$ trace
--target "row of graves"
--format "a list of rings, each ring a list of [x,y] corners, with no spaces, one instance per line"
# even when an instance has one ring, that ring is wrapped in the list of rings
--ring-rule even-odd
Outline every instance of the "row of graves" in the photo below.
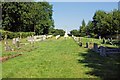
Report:
[[[3,57],[0,57],[0,61],[5,61],[11,58],[16,57],[20,55],[22,55],[22,53],[27,51],[28,52],[33,50],[39,47],[40,46],[34,46],[34,43],[38,42],[39,40],[39,42],[44,41],[47,39],[51,38],[54,36],[52,35],[37,35],[35,36],[31,35],[33,36],[28,36],[25,40],[24,42],[21,38],[22,37],[13,38],[12,41],[8,39],[7,40],[7,35],[5,35],[5,37],[3,41],[5,43],[3,45],[4,49],[2,49],[6,52],[13,52],[11,53],[16,52],[17,52],[17,54]],[[29,48],[26,48],[26,46],[29,46]]]
[[[23,45],[32,44],[32,45],[36,42],[42,41],[46,41],[45,40],[53,37],[53,35],[37,35],[35,36],[31,35],[33,36],[28,36],[27,38],[27,42],[26,43],[22,43],[21,40],[21,38],[17,37],[18,38],[13,38],[12,41],[12,45],[18,49],[22,47],[20,46]],[[11,48],[13,47],[9,45],[11,44],[7,41],[7,35],[5,35],[4,43],[5,47],[4,46],[5,51],[13,51],[16,49]],[[60,35],[58,35],[54,38],[59,39],[60,37]],[[67,38],[69,36],[65,35],[64,38]]]
[[[18,49],[20,49],[20,38],[13,38],[12,43],[7,39],[7,35],[5,35],[4,41],[2,42],[4,42],[3,46],[4,48],[2,52],[4,55],[5,53],[3,52],[9,52],[14,53],[12,52],[17,52],[17,54],[13,54],[1,57],[0,58],[0,62],[2,62],[15,57],[22,55],[21,52],[18,52]]]
[[[22,43],[21,40],[21,38],[17,37],[18,38],[13,38],[12,41],[13,46],[14,46],[19,49],[19,47],[20,49],[22,45],[32,44],[32,45],[36,42],[41,41],[45,41],[45,40],[53,37],[53,35],[46,35],[48,36],[44,35],[37,35],[35,36],[31,35],[33,36],[28,36],[27,38],[27,42],[25,43],[26,42]],[[7,34],[4,40],[5,42],[4,41],[5,47],[5,51],[13,51],[15,49],[12,48],[7,40]]]
[[[34,35],[28,36],[25,40],[24,42],[21,37],[22,36],[15,38],[13,38],[11,43],[11,40],[7,39],[7,35],[5,35],[5,37],[3,41],[4,42],[3,47],[4,45],[4,51],[9,52],[16,52],[19,54],[14,55],[1,58],[0,57],[0,61],[5,61],[9,59],[10,58],[16,57],[17,56],[22,55],[22,52],[26,52],[27,51],[28,52],[33,50],[36,49],[37,46],[35,46],[33,45],[37,42],[46,41],[44,40],[49,39],[53,37],[53,35],[38,35],[32,36]],[[58,39],[62,36],[59,35],[56,35],[55,38]],[[67,39],[68,35],[67,36],[67,31],[64,36],[65,39]],[[29,46],[29,48],[25,48],[25,46]],[[29,49],[30,48],[32,49]]]
[[[99,45],[95,43],[93,44],[94,46],[93,47],[93,51],[99,53],[100,53],[101,56],[106,56],[112,54],[120,54],[120,48],[114,48],[101,46],[97,46]]]
[[[99,46],[98,45],[98,44],[94,42],[93,43],[93,39],[91,42],[86,42],[84,48],[88,48],[95,52],[99,53],[101,56],[107,56],[111,54],[120,54],[120,48],[116,48],[101,46],[103,45]],[[73,40],[77,42],[80,47],[84,46],[83,45],[82,41],[82,37],[76,37],[72,35],[72,38],[75,39]],[[102,43],[103,44],[104,44],[109,41],[112,45],[112,39],[105,40],[105,38],[103,38]],[[99,39],[101,39],[100,37]]]
[[[73,38],[75,42],[77,42],[80,47],[84,46],[83,45],[82,41],[82,37],[77,37],[73,35],[72,34],[72,38]],[[91,48],[91,46],[88,46],[93,43],[86,42],[84,48]],[[92,42],[93,42],[93,41],[92,40]]]

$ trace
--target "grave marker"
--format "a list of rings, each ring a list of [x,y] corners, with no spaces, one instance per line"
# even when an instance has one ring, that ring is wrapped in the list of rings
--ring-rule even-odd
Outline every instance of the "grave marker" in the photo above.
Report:
[[[101,36],[99,36],[99,40],[101,40]]]
[[[13,38],[12,42],[14,46],[16,43],[16,38]]]
[[[84,48],[88,48],[88,42],[86,42],[86,47]]]
[[[5,51],[9,51],[13,50],[8,44],[7,39],[7,35],[5,35],[5,43],[4,41],[5,47],[4,46],[5,50]]]
[[[60,35],[58,35],[57,34],[56,39],[60,38]]]
[[[106,56],[106,47],[100,46],[100,55],[102,56]]]
[[[103,38],[103,42],[101,43],[105,44],[105,38]]]
[[[16,47],[19,48],[20,48],[20,42],[19,38],[20,37],[16,38]]]
[[[98,46],[95,42],[93,48],[95,52],[98,52]]]
[[[80,40],[79,45],[81,48],[82,46],[82,42]]]

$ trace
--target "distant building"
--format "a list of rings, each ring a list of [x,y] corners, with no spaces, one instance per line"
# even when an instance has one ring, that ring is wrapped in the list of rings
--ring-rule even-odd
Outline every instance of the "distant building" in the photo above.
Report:
[[[120,0],[118,3],[118,9],[120,12]]]

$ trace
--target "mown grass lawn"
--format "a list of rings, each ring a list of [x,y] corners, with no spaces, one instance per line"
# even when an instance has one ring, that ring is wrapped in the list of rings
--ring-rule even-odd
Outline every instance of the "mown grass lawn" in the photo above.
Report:
[[[3,78],[102,78],[109,77],[108,73],[113,76],[117,77],[117,71],[115,70],[119,70],[118,65],[119,63],[118,58],[114,57],[116,58],[107,57],[107,58],[100,57],[98,53],[95,53],[83,47],[79,47],[76,43],[72,38],[66,40],[65,41],[63,37],[55,41],[55,39],[54,38],[41,42],[36,42],[32,48],[30,44],[29,44],[22,49],[27,51],[16,52],[18,53],[22,53],[22,56],[17,57],[9,60],[2,63],[2,74]],[[108,72],[112,72],[114,74],[111,74]],[[107,69],[107,67],[110,68],[112,69]],[[116,66],[118,67],[115,67]]]

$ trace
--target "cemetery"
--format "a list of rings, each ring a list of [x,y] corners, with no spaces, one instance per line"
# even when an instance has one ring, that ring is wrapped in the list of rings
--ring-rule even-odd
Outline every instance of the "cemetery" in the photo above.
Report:
[[[22,68],[16,75],[16,73],[12,75],[11,76],[20,77],[30,77],[30,74],[32,78],[37,77],[52,77],[52,76],[57,77],[65,75],[68,77],[70,77],[69,75],[71,75],[71,77],[76,77],[81,76],[77,74],[79,73],[83,73],[87,71],[85,70],[92,71],[91,68],[87,69],[87,68],[83,66],[86,64],[86,62],[80,62],[84,60],[82,55],[86,54],[91,55],[86,59],[92,59],[89,61],[96,59],[99,61],[102,59],[110,61],[111,63],[115,61],[114,58],[112,61],[111,59],[114,55],[111,57],[105,55],[107,54],[118,50],[116,60],[118,56],[118,52],[120,55],[120,49],[109,50],[109,53],[107,49],[106,51],[108,52],[106,54],[100,53],[104,51],[103,50],[99,50],[98,43],[100,47],[101,48],[99,49],[104,48],[100,46],[102,42],[102,40],[90,38],[80,37],[71,36],[70,38],[64,38],[64,36],[62,36],[56,35],[60,37],[56,40],[56,36],[52,36],[51,38],[48,38],[44,35],[38,35],[36,36],[29,36],[26,38],[20,38],[22,39],[17,38],[2,40],[2,60],[0,57],[0,60],[4,63],[2,63],[4,68],[3,71],[3,77],[5,77],[10,76],[10,74],[12,73],[7,70],[13,70],[13,72],[20,68]],[[94,78],[97,76],[84,74],[84,75],[87,79],[89,77]],[[41,74],[41,68],[44,72],[43,73],[47,75],[45,76]],[[68,69],[70,73],[71,71],[71,74],[67,75],[66,69],[67,71]],[[113,45],[106,44],[106,46],[110,47],[111,46],[113,47]],[[11,49],[4,48],[7,46],[8,44]],[[115,73],[113,74],[109,74],[110,75],[115,76],[117,73],[113,71]],[[15,66],[14,71],[11,67]],[[26,74],[22,75],[23,71]],[[80,66],[79,63],[84,65]],[[5,40],[7,43],[7,45],[6,46]],[[26,69],[28,66],[29,68],[30,69]],[[52,67],[49,69],[50,65]],[[74,69],[76,73],[72,73],[74,72]],[[80,47],[80,43],[82,43],[81,45]],[[114,46],[115,49],[116,47],[117,46]],[[90,56],[94,56],[94,58],[92,57]],[[78,63],[76,63],[77,61],[78,59]],[[31,69],[30,67],[31,65],[32,67]],[[108,73],[106,71],[106,74],[108,74]],[[55,74],[59,74],[57,75],[55,76]],[[95,41],[97,44],[94,43]],[[16,66],[21,65],[18,67]],[[16,42],[19,41],[19,43]],[[88,42],[88,44],[85,43]],[[92,47],[89,46],[93,45],[92,46]],[[72,65],[72,66],[69,65],[73,64]],[[9,66],[9,67],[6,66],[10,65]],[[81,68],[81,66],[82,67],[82,71]],[[100,61],[103,62],[105,61]],[[117,69],[119,68],[114,68]],[[51,71],[53,70],[54,72]],[[79,68],[79,72],[78,70]],[[37,73],[36,71],[37,69]],[[38,72],[39,70],[40,72]],[[81,56],[78,56],[79,55]],[[30,63],[27,63],[28,62]],[[14,64],[16,65],[13,65]],[[25,65],[27,66],[24,66]],[[33,72],[30,72],[31,71]]]
[[[116,9],[109,12],[100,10],[95,10],[94,15],[92,15],[92,20],[85,22],[85,16],[80,15],[82,16],[77,17],[78,15],[74,14],[75,17],[71,17],[75,19],[69,21],[69,18],[71,18],[70,13],[71,15],[72,8],[69,8],[66,16],[59,17],[62,22],[59,22],[59,26],[54,25],[57,21],[54,20],[53,12],[55,12],[53,7],[55,3],[43,2],[35,2],[27,3],[28,2],[18,3],[20,2],[6,3],[7,2],[1,4],[2,6],[2,19],[1,21],[2,27],[0,27],[0,64],[2,69],[1,70],[0,77],[5,78],[12,78],[10,79],[15,78],[15,79],[20,78],[37,78],[35,79],[44,78],[73,78],[88,79],[86,78],[95,79],[101,79],[99,80],[111,78],[118,79],[119,79],[120,56],[120,31],[119,27],[120,19],[120,11]],[[74,22],[76,20],[75,24],[81,22],[81,26],[75,27]],[[84,19],[80,21],[76,18],[80,18],[84,17]],[[64,22],[68,22],[69,26],[64,26],[66,25]],[[75,12],[84,12],[77,9],[78,11],[72,11]],[[64,3],[64,4],[68,5],[69,4],[70,6],[70,3]],[[64,23],[64,25],[62,28],[61,24],[62,24]],[[77,5],[75,6],[81,6],[77,4],[73,3]],[[68,16],[68,18],[64,17]],[[64,14],[64,11],[60,11],[63,12]]]

